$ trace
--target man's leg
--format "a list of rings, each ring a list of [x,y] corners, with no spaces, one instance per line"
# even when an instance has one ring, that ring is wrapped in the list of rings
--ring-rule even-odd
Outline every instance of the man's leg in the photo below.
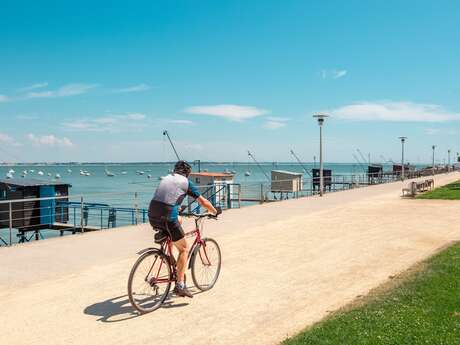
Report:
[[[186,266],[188,255],[188,246],[186,241],[185,238],[183,238],[175,242],[173,242],[174,246],[178,249],[179,253],[176,266],[177,270],[177,281],[183,283],[184,281],[185,268]]]

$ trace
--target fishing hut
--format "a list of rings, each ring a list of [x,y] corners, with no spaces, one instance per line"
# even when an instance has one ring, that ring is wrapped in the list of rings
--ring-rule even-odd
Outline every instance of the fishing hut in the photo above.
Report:
[[[284,198],[288,198],[290,194],[294,197],[298,197],[299,193],[302,189],[302,173],[293,172],[281,170],[271,170],[271,191],[274,195],[279,194],[281,200]]]
[[[368,165],[367,173],[368,177],[368,184],[375,184],[382,183],[383,181],[383,165],[379,164],[372,164]]]
[[[59,182],[36,180],[38,179],[0,179],[0,201],[11,201],[11,203],[0,203],[0,229],[12,227],[19,231],[19,237],[24,237],[27,232],[35,232],[36,239],[39,239],[39,230],[50,228],[56,223],[66,223],[69,219],[68,207],[56,202],[55,197],[60,197],[59,201],[67,201],[68,199],[70,184]],[[36,199],[41,198],[41,200]]]
[[[326,189],[327,188],[330,192],[332,188],[332,170],[330,169],[323,169],[323,181],[324,189]],[[312,169],[312,174],[313,178],[312,179],[312,184],[313,190],[314,192],[317,188],[318,192],[320,188],[320,169],[316,168]]]
[[[211,201],[212,205],[227,208],[239,207],[239,191],[235,190],[240,186],[235,184],[234,183],[234,174],[225,172],[193,172],[189,175],[189,179],[196,185],[204,197]]]

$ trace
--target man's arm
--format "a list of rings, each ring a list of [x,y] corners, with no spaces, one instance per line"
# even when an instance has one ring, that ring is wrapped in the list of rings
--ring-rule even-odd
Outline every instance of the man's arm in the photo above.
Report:
[[[211,203],[207,199],[200,195],[196,200],[197,200],[199,204],[205,208],[211,213],[215,215],[217,215],[217,211]]]

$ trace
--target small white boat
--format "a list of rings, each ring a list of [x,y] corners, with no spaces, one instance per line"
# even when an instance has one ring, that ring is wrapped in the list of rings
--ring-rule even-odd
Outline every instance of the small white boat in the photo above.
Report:
[[[234,170],[231,171],[232,174],[236,174],[236,171]]]
[[[106,169],[105,168],[105,172],[106,176],[110,177],[114,177],[115,175],[115,174],[111,172]]]
[[[122,171],[121,173],[122,175],[126,175],[128,173],[126,171]]]
[[[244,175],[247,177],[251,175],[252,174],[248,171],[246,171]]]
[[[27,170],[25,170],[21,173],[24,175],[27,175],[28,174]]]
[[[81,170],[80,171],[80,175],[85,176],[85,172]]]
[[[41,176],[45,175],[44,174],[43,171],[38,171],[38,173],[37,174]]]
[[[61,177],[61,176],[58,172],[55,176],[56,179],[60,179]]]
[[[152,176],[149,174],[146,176],[150,179]]]
[[[28,171],[31,173],[34,173],[35,171],[36,170],[32,169]]]
[[[67,171],[69,174],[73,172],[71,171],[73,170],[69,169]]]
[[[10,169],[8,173],[10,174],[14,174],[16,172],[14,171],[16,170]]]
[[[12,173],[8,172],[6,175],[6,179],[13,179],[14,177]]]
[[[137,171],[137,174],[140,175],[144,175],[144,171]]]
[[[91,176],[91,173],[89,172],[85,172],[85,176]]]
[[[51,173],[47,173],[48,176],[52,176],[52,174]]]
[[[231,173],[229,169],[225,169],[224,172],[226,174],[230,174]]]

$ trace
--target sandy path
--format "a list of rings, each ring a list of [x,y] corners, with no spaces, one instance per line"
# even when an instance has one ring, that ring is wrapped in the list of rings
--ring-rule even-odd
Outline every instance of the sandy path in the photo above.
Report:
[[[4,344],[226,344],[275,344],[347,303],[387,280],[389,276],[398,273],[452,241],[460,239],[460,225],[458,221],[459,201],[404,200],[400,198],[401,182],[326,195],[322,198],[299,199],[227,211],[220,222],[207,222],[207,235],[217,239],[223,251],[223,271],[214,290],[196,295],[194,299],[174,299],[165,308],[140,317],[133,313],[126,296],[126,280],[137,250],[149,246],[152,235],[147,226],[134,227],[55,239],[9,248],[0,248],[0,327]],[[444,184],[460,178],[459,172],[436,177],[436,184]]]

